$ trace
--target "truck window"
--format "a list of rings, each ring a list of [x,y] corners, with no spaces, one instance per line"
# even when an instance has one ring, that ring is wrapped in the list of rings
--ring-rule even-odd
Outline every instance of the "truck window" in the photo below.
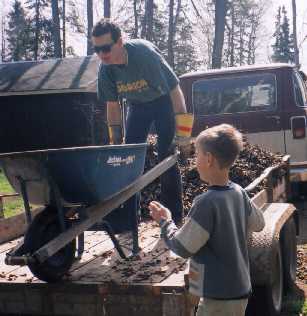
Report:
[[[195,113],[199,115],[203,115],[225,113],[232,113],[256,111],[271,110],[275,108],[276,100],[276,78],[274,74],[267,73],[265,74],[251,74],[247,76],[240,75],[225,78],[207,79],[197,81],[193,85],[193,105]]]
[[[294,72],[293,77],[293,82],[295,99],[297,106],[306,106],[307,101],[306,99],[306,95],[305,86],[303,81],[300,75],[296,72]]]

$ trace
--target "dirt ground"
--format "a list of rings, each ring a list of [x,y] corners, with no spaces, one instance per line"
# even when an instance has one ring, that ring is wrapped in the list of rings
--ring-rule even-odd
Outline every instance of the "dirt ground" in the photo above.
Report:
[[[286,296],[282,314],[282,316],[307,316],[307,243],[298,245],[298,256],[297,265],[298,263],[297,272],[297,282],[296,286],[291,293]]]

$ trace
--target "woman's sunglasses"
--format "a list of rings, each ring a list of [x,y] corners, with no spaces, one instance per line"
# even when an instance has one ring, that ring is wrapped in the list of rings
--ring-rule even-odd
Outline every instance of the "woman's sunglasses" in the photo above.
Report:
[[[100,52],[105,53],[109,53],[111,51],[112,47],[115,43],[113,41],[112,43],[99,46],[94,46],[94,49],[95,53],[99,54]]]

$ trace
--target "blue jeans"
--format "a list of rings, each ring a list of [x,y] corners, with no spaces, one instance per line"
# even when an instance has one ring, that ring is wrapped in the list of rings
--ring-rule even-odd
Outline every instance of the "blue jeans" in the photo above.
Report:
[[[128,107],[126,130],[126,143],[145,143],[152,123],[154,123],[156,132],[158,137],[158,158],[160,162],[165,158],[174,153],[173,141],[175,134],[175,119],[171,100],[168,94],[150,102],[138,104],[132,104]],[[161,186],[161,203],[171,210],[173,219],[177,223],[182,219],[183,213],[181,175],[177,164],[160,176]],[[136,222],[135,218],[139,208],[139,196],[135,195],[127,201],[121,209],[111,213],[111,217],[116,216],[116,225],[112,219],[111,224],[116,231],[132,230]]]

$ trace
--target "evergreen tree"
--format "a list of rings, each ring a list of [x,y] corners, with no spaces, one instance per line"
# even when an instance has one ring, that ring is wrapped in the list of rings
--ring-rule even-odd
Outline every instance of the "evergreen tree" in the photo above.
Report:
[[[184,73],[191,71],[196,70],[200,64],[197,58],[197,54],[194,47],[192,38],[193,36],[192,29],[188,20],[181,14],[178,18],[176,34],[174,42],[174,70],[178,76],[182,75]]]
[[[29,24],[31,29],[31,45],[33,57],[32,56],[33,60],[50,58],[55,56],[54,51],[54,44],[52,39],[53,25],[52,21],[50,16],[46,16],[46,14],[50,8],[50,0],[26,0],[26,4],[30,14]]]
[[[226,19],[226,24],[223,66],[234,66],[246,64],[253,64],[255,60],[256,41],[262,17],[264,13],[264,7],[262,1],[255,2],[254,0],[229,0],[228,5]]]
[[[165,58],[167,57],[167,30],[168,32],[167,24],[167,16],[166,11],[162,10],[156,5],[154,5],[154,10],[155,14],[153,17],[153,29],[152,40],[151,40],[159,49]]]
[[[183,10],[188,8],[183,5],[176,24],[176,28],[175,37],[173,42],[174,58],[174,70],[178,76],[189,71],[195,70],[199,64],[196,54],[195,48],[192,41],[193,33],[190,22],[183,14]],[[165,6],[154,4],[153,28],[152,41],[158,48],[162,54],[167,60],[168,52],[167,42],[168,36],[168,8]],[[135,20],[131,19],[129,13],[130,10],[131,15],[135,15],[135,11],[137,15],[138,28],[141,29],[144,17],[144,7],[142,2],[138,0],[136,8],[128,7],[126,12],[127,18],[121,24],[124,30],[129,36],[129,38],[135,38]],[[134,1],[133,5],[135,5]]]
[[[13,4],[12,10],[8,13],[8,29],[6,30],[7,36],[8,47],[7,48],[7,61],[13,61],[26,60],[30,59],[29,48],[30,38],[30,34],[29,25],[27,19],[26,14],[19,0],[15,0]]]
[[[283,7],[279,7],[275,25],[275,32],[273,36],[275,37],[275,42],[272,46],[273,52],[272,58],[274,62],[283,62],[285,63],[294,62],[294,47],[293,36],[290,32],[289,20],[287,16],[287,12],[284,6]]]

